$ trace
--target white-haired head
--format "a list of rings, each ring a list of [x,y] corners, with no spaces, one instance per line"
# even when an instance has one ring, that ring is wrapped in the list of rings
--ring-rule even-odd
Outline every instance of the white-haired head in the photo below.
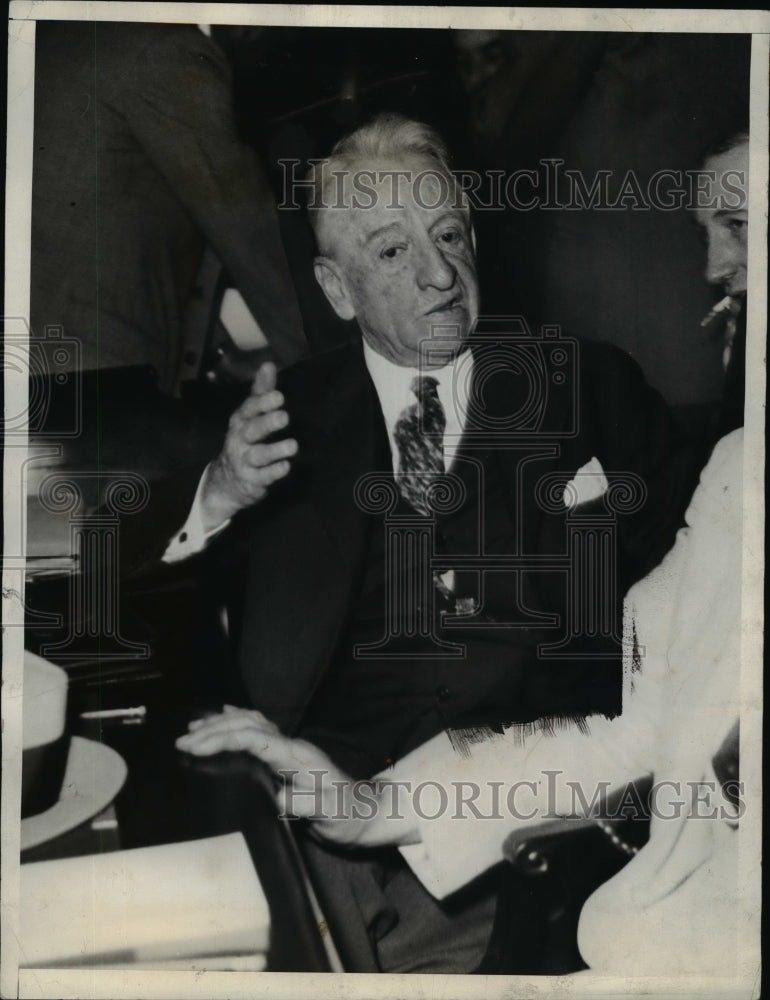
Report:
[[[356,319],[366,345],[395,364],[408,367],[442,367],[461,351],[478,314],[479,299],[475,260],[475,243],[468,206],[450,169],[446,146],[432,127],[394,114],[382,114],[338,142],[328,160],[315,166],[311,174],[312,194],[308,207],[319,251],[314,260],[314,274],[335,312],[342,320]]]
[[[353,199],[357,199],[359,205],[371,196],[371,172],[385,165],[421,162],[425,167],[417,176],[417,183],[431,175],[438,181],[444,197],[469,214],[468,201],[452,173],[447,146],[437,131],[426,123],[413,120],[393,111],[379,114],[339,140],[334,146],[328,158],[313,165],[307,178],[312,186],[308,201],[308,215],[320,252],[327,252],[321,233],[324,211],[350,207]],[[394,200],[398,198],[400,178],[394,178],[392,188]]]

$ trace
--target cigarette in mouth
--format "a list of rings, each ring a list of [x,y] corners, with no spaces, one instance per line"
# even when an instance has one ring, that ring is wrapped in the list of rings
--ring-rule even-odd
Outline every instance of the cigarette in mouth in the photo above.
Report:
[[[716,317],[727,310],[734,310],[734,303],[735,301],[731,295],[727,295],[715,305],[705,317],[701,320],[700,327],[707,327]]]

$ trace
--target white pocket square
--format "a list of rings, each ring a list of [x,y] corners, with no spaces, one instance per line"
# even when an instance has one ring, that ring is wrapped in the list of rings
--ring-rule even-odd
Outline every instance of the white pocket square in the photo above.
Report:
[[[577,471],[573,479],[566,484],[563,497],[565,507],[572,509],[581,504],[588,502],[604,495],[608,488],[608,482],[601,464],[595,456]]]

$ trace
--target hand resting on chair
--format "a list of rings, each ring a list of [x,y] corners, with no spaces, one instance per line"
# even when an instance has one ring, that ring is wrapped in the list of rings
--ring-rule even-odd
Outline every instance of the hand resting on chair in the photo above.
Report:
[[[310,820],[314,833],[323,839],[347,847],[376,847],[419,843],[421,838],[414,821],[392,808],[393,802],[387,780],[355,781],[338,768],[325,753],[307,741],[286,737],[261,712],[225,705],[223,713],[191,722],[188,733],[178,738],[176,748],[197,756],[208,756],[225,751],[247,751],[263,761],[284,781],[277,795],[278,808],[285,815]]]

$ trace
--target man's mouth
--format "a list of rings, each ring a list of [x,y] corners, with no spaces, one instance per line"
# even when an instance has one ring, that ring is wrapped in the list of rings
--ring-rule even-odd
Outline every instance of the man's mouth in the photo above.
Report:
[[[739,268],[729,274],[725,275],[721,283],[725,295],[735,299],[740,299],[746,296],[746,282],[747,284],[746,272],[744,268]]]
[[[454,311],[463,307],[462,297],[460,295],[456,295],[441,302],[426,312],[426,315],[432,315]]]

